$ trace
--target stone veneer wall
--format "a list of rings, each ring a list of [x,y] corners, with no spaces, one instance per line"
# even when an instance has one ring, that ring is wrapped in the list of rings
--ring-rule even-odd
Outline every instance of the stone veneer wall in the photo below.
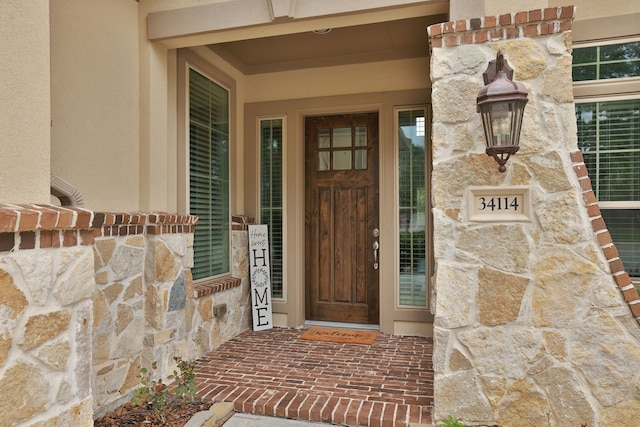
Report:
[[[432,50],[431,65],[433,116],[432,148],[433,152],[432,197],[434,221],[435,285],[434,422],[453,414],[469,425],[530,426],[635,426],[640,417],[640,303],[601,216],[577,143],[571,75],[571,25],[575,12],[573,7],[561,7],[437,24],[428,28]],[[515,71],[515,77],[529,89],[519,152],[508,161],[506,174],[499,173],[497,163],[485,154],[481,120],[475,106],[477,93],[483,85],[482,73],[500,49]],[[532,201],[531,221],[476,223],[469,221],[466,207],[468,186],[504,187],[514,185],[529,187]]]
[[[248,287],[246,226],[233,226],[233,278],[194,285],[190,272],[193,261],[193,234],[196,217],[158,213],[108,214],[50,205],[0,205],[0,414],[5,425],[51,427],[92,425],[94,413],[130,396],[129,392],[139,384],[139,367],[158,361],[158,375],[164,377],[174,369],[173,355],[194,360],[250,326],[250,309]],[[214,308],[226,304],[227,312],[214,319]]]

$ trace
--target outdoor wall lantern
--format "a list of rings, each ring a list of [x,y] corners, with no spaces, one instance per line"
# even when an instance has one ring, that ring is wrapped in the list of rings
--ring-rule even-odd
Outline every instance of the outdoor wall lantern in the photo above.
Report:
[[[481,114],[487,148],[486,153],[494,158],[498,163],[500,172],[506,172],[505,165],[511,155],[516,153],[519,148],[519,141],[525,105],[528,101],[528,92],[522,83],[513,80],[513,70],[503,56],[503,52],[499,51],[495,60],[491,60],[483,75],[485,85],[479,92],[477,98],[477,111]]]

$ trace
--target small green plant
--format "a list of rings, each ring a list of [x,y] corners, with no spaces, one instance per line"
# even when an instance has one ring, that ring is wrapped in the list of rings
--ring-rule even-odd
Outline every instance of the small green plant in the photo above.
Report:
[[[196,393],[196,387],[194,382],[195,376],[195,363],[183,360],[179,357],[172,358],[177,364],[178,371],[174,370],[172,374],[167,377],[167,380],[172,381],[171,387],[164,383],[162,379],[154,380],[154,373],[157,368],[157,362],[153,362],[150,370],[141,367],[139,376],[142,386],[135,390],[133,400],[134,404],[139,404],[143,403],[153,410],[154,415],[158,421],[164,424],[166,419],[166,415],[171,408],[178,400],[187,401],[194,400]]]
[[[467,427],[457,419],[450,415],[445,419],[443,421],[443,425],[442,423],[441,427]]]

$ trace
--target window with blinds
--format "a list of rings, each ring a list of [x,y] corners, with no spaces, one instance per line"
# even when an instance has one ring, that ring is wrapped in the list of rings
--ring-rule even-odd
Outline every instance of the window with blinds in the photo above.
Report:
[[[199,218],[194,235],[194,266],[192,270],[193,278],[198,279],[230,273],[230,225],[229,202],[229,92],[205,76],[190,68],[189,73],[189,166],[190,214],[195,215]]]
[[[603,217],[615,243],[627,271],[631,276],[640,277],[640,99],[581,103],[576,103],[576,118],[578,126],[578,141],[592,182],[592,186],[599,201]]]
[[[399,186],[399,266],[399,306],[415,306],[422,307],[426,306],[426,213],[425,168],[425,122],[426,112],[423,108],[413,110],[397,111],[397,135]]]
[[[283,298],[284,294],[283,283],[283,206],[282,181],[283,119],[264,119],[259,121],[260,133],[260,219],[262,224],[268,225],[270,251],[272,298]]]

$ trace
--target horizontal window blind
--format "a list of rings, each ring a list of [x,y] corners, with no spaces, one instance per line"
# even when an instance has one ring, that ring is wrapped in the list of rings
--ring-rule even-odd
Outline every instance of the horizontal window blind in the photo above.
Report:
[[[192,270],[193,278],[198,279],[228,273],[230,269],[229,171],[229,92],[195,70],[190,69],[189,76],[189,153],[190,175],[190,213],[199,217],[194,236],[194,266]]]
[[[399,206],[399,246],[400,256],[399,275],[400,279],[399,288],[399,305],[426,307],[426,227],[425,156],[425,110],[421,110],[398,111],[398,130]]]
[[[600,203],[602,214],[627,271],[634,277],[640,277],[640,191],[640,99],[584,103],[576,104],[576,118],[578,126],[578,141],[592,182],[592,186]]]
[[[284,294],[283,283],[283,211],[282,168],[283,138],[283,119],[266,119],[260,121],[260,138],[261,154],[260,177],[261,223],[268,225],[271,269],[272,298],[283,298]]]
[[[633,277],[640,277],[640,209],[601,209],[603,217],[622,260],[626,271]]]
[[[596,193],[599,201],[640,201],[640,99],[617,101],[576,104],[576,116],[578,127],[578,140]]]

